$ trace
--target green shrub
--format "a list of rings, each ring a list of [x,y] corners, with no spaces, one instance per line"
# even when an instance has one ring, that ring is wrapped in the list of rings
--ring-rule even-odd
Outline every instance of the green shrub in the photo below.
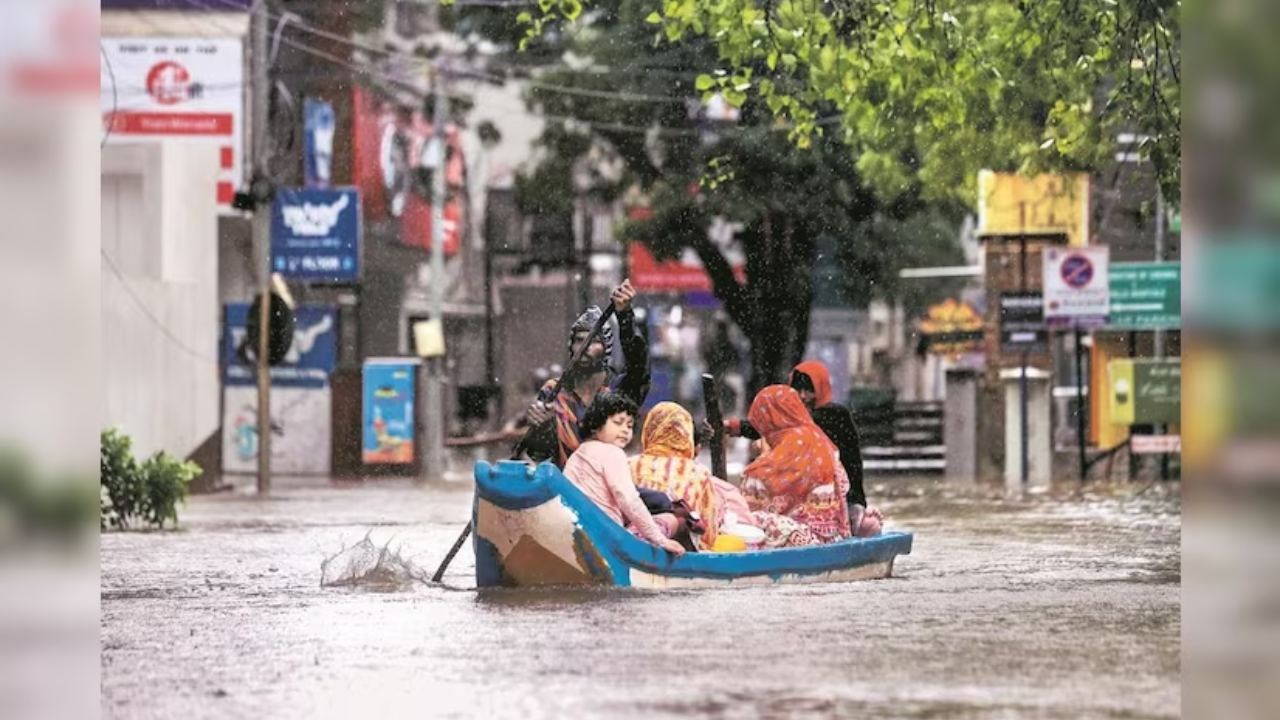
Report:
[[[113,428],[102,431],[100,461],[100,527],[121,530],[130,528],[136,521],[155,528],[163,528],[167,522],[177,525],[177,506],[185,502],[190,482],[203,471],[194,463],[181,461],[161,450],[140,464],[133,455],[131,439]]]

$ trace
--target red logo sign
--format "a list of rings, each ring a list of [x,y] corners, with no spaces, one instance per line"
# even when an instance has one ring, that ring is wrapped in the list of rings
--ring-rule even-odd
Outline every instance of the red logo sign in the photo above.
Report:
[[[192,86],[190,76],[185,67],[173,61],[164,61],[153,66],[146,77],[146,87],[148,92],[158,104],[171,105],[179,103],[192,96]]]

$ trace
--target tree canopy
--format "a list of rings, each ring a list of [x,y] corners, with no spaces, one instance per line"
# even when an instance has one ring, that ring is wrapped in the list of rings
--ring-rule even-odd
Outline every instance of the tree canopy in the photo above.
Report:
[[[526,213],[566,220],[579,193],[610,201],[635,188],[652,215],[623,229],[626,239],[642,241],[660,259],[674,258],[691,248],[703,262],[718,300],[752,344],[753,385],[778,380],[805,352],[815,269],[837,276],[847,300],[860,307],[874,299],[904,297],[896,273],[905,264],[955,263],[958,212],[924,202],[914,182],[894,192],[876,192],[863,180],[854,147],[836,133],[817,135],[798,148],[759,97],[734,98],[741,108],[735,121],[717,120],[705,104],[700,85],[722,65],[715,44],[705,37],[688,37],[654,47],[653,25],[645,21],[663,0],[598,0],[579,21],[537,36],[542,53],[513,52],[508,61],[539,68],[528,89],[529,106],[550,120],[539,140],[541,160],[517,179],[517,200]],[[718,218],[740,226],[736,238],[745,262],[745,282],[735,274],[731,256],[708,233]],[[818,257],[822,238],[834,239],[834,256]],[[598,168],[587,189],[575,186],[575,177]],[[918,228],[943,229],[950,227],[918,244]],[[912,220],[926,209],[933,210],[925,224]],[[495,18],[489,17],[471,27],[493,26]],[[548,66],[544,59],[557,54],[563,61]]]
[[[804,147],[826,133],[835,133],[856,149],[858,170],[884,196],[894,196],[918,182],[926,196],[972,199],[979,169],[1035,171],[1099,170],[1113,159],[1122,134],[1137,135],[1140,155],[1152,162],[1166,198],[1176,204],[1181,185],[1180,0],[665,0],[645,17],[655,36],[672,44],[703,37],[715,46],[718,67],[696,79],[696,89],[708,95],[718,92],[735,105],[756,97],[789,127],[792,140]],[[589,13],[604,0],[544,0],[519,16],[529,39],[538,39],[547,27]],[[839,123],[826,128],[820,121],[831,114]]]

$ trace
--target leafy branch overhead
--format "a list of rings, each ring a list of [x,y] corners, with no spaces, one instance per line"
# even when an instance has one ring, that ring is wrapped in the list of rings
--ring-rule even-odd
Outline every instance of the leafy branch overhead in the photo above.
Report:
[[[1181,0],[686,0],[663,0],[645,19],[668,44],[702,36],[713,43],[723,69],[696,78],[696,89],[708,97],[716,93],[735,106],[757,96],[777,118],[790,124],[792,141],[806,147],[814,137],[833,130],[858,151],[858,171],[885,195],[893,195],[919,181],[928,197],[970,197],[980,169],[1039,171],[1100,169],[1113,159],[1121,133],[1144,137],[1137,151],[1154,166],[1166,198],[1179,198],[1181,179]],[[534,39],[549,22],[576,19],[600,0],[544,0],[519,18]]]

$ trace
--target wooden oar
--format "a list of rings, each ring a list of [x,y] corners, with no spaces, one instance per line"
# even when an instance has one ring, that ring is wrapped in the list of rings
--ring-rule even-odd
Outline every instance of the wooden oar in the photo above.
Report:
[[[702,374],[701,378],[708,423],[712,426],[713,432],[710,442],[710,449],[713,475],[722,479],[727,480],[726,450],[724,440],[724,427],[718,385],[714,377],[710,374]]]
[[[615,306],[610,301],[580,347],[574,354],[565,369],[557,380],[550,398],[543,402],[550,404],[555,402],[566,381],[575,370],[588,348],[603,329],[615,312]],[[441,582],[445,571],[461,548],[472,531],[472,523],[470,519],[459,536],[432,577],[432,582]],[[518,460],[525,450],[525,440],[533,429],[531,426],[522,437],[513,451],[512,460]]]

